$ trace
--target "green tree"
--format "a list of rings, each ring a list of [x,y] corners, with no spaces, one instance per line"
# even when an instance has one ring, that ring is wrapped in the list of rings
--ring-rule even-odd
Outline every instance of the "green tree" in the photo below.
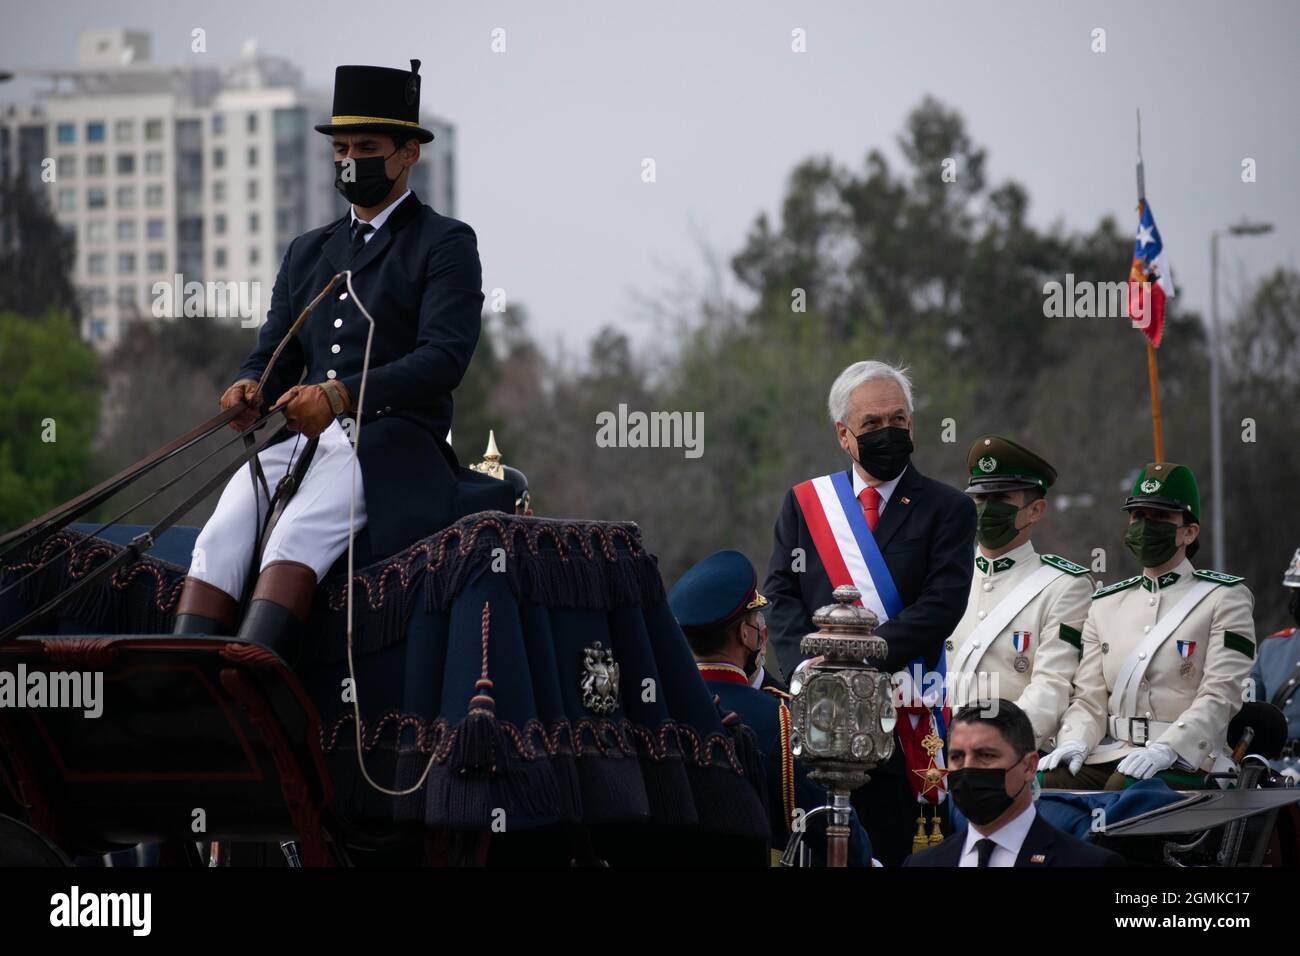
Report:
[[[51,310],[58,310],[75,331],[80,329],[80,301],[71,280],[75,251],[74,240],[49,213],[42,195],[34,194],[17,176],[0,182],[0,312],[12,312],[26,316],[44,315]]]
[[[89,482],[93,438],[98,417],[100,382],[94,353],[76,337],[64,315],[52,311],[39,319],[0,311],[0,380],[7,384],[0,392],[0,528],[13,529],[86,489]]]

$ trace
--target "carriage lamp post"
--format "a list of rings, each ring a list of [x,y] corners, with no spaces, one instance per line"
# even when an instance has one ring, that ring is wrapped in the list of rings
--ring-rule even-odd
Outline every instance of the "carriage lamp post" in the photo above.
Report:
[[[809,769],[810,778],[827,789],[830,804],[806,812],[804,821],[818,813],[827,812],[827,866],[846,866],[850,826],[850,793],[868,781],[870,771],[890,758],[894,747],[895,712],[891,675],[875,666],[886,658],[887,642],[873,632],[878,622],[875,612],[854,603],[861,595],[856,588],[848,584],[834,589],[834,603],[821,608],[812,617],[818,630],[803,637],[799,651],[814,661],[794,674],[791,681],[792,751]],[[796,827],[782,859],[783,866],[795,865],[804,827]]]

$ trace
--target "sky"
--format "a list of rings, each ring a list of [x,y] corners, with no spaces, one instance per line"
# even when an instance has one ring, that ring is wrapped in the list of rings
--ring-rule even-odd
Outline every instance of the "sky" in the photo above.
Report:
[[[359,63],[405,67],[412,56],[423,60],[423,106],[457,125],[458,209],[478,234],[486,285],[527,306],[535,335],[553,345],[575,350],[607,323],[642,341],[654,333],[640,300],[674,287],[680,274],[704,277],[704,246],[727,262],[762,211],[776,222],[788,175],[800,160],[821,155],[858,170],[872,147],[894,158],[903,118],[928,93],[961,112],[975,141],[987,148],[990,181],[1018,180],[1028,188],[1033,223],[1088,230],[1105,214],[1135,228],[1135,110],[1141,107],[1147,188],[1184,307],[1209,312],[1209,235],[1244,218],[1274,223],[1269,236],[1228,240],[1222,248],[1223,307],[1251,281],[1279,266],[1300,267],[1300,187],[1288,166],[1300,159],[1296,98],[1300,88],[1300,3],[1290,2],[958,2],[894,3],[752,0],[446,2],[318,0],[309,3],[66,0],[58,4],[0,0],[0,67],[20,74],[0,90],[0,102],[31,98],[22,70],[71,66],[79,27],[124,26],[152,33],[154,62],[188,64],[192,28],[206,29],[209,57],[233,57],[250,36],[262,52],[294,59],[310,84],[330,88],[336,64]],[[655,159],[657,182],[641,182],[644,158]],[[1257,182],[1242,183],[1241,163],[1256,160]],[[795,29],[806,30],[807,52],[790,51]],[[1105,29],[1106,52],[1092,52],[1096,29]]]

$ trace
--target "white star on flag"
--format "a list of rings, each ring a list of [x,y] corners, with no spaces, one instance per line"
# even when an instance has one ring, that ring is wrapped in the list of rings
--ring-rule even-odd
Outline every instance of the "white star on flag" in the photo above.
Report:
[[[1140,246],[1154,243],[1153,227],[1140,226],[1137,235],[1137,241]]]

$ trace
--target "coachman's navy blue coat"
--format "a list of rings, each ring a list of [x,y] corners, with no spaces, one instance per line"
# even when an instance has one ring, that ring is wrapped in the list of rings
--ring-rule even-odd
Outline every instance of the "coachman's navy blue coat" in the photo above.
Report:
[[[483,297],[475,232],[466,224],[438,213],[410,193],[349,264],[350,215],[297,237],[286,250],[257,346],[234,378],[259,378],[276,347],[298,315],[336,273],[350,267],[354,289],[376,322],[364,403],[359,453],[368,519],[369,550],[375,558],[390,555],[439,530],[464,514],[490,509],[513,511],[513,494],[506,483],[461,468],[446,438],[452,423],[453,392],[465,373],[480,335]],[[316,384],[337,376],[356,403],[361,398],[361,371],[369,324],[343,288],[337,287],[313,311],[280,356],[265,387],[265,410],[295,383]]]

